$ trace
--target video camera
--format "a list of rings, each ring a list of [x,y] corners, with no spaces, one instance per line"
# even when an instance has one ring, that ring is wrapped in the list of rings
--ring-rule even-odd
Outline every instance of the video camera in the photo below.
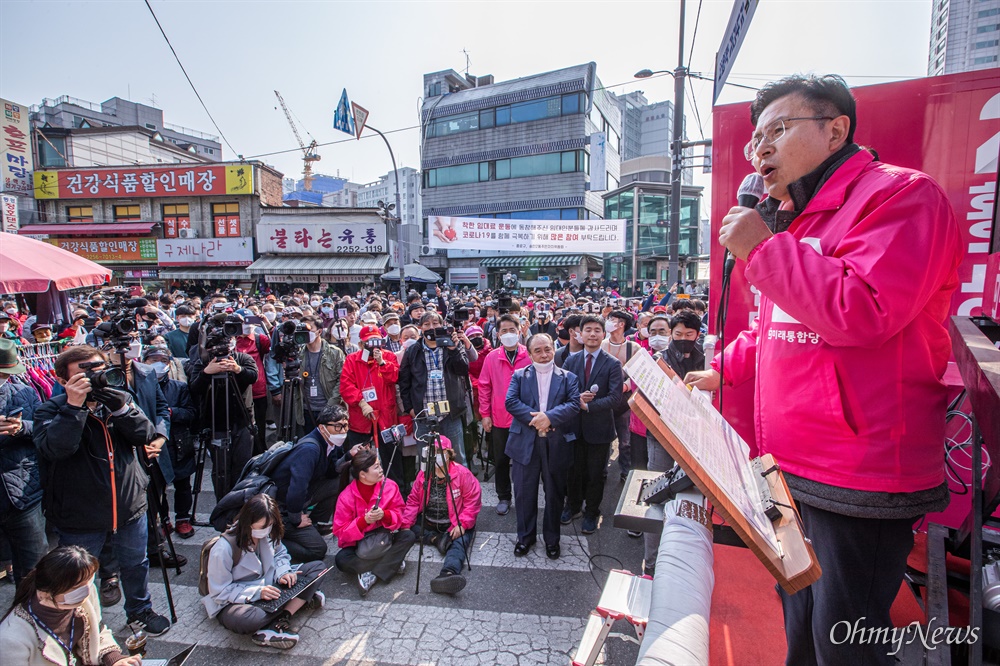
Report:
[[[150,304],[145,298],[126,298],[130,292],[123,288],[111,288],[99,291],[105,300],[104,312],[110,320],[97,323],[94,327],[94,332],[97,337],[110,343],[116,352],[121,352],[128,348],[132,340],[133,334],[148,327],[147,321],[143,321],[141,328],[136,318],[139,310]]]
[[[440,348],[451,348],[455,346],[451,336],[456,330],[454,326],[450,325],[439,327],[424,332],[424,337],[429,341],[435,341]]]
[[[221,359],[230,356],[233,350],[233,342],[236,336],[242,334],[243,326],[243,320],[239,315],[220,313],[216,313],[205,321],[205,334],[204,351],[215,359]]]
[[[456,326],[471,319],[469,303],[455,302],[452,307],[450,319],[450,322]]]
[[[402,447],[404,443],[404,439],[406,435],[405,426],[401,424],[399,424],[383,430],[380,433],[381,438],[384,443],[395,446]]]
[[[297,362],[298,351],[301,346],[309,342],[309,332],[304,325],[293,319],[289,319],[279,325],[277,339],[271,351],[276,362],[288,365]]]

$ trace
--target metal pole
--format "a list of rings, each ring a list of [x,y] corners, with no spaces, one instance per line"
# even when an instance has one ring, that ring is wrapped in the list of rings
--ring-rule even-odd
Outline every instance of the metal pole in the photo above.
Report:
[[[402,210],[397,166],[391,146],[384,134],[380,131],[370,125],[365,124],[365,127],[375,132],[381,137],[388,149],[392,163],[395,183],[395,196],[396,214],[394,217],[396,247],[399,257],[398,263],[400,286],[400,300],[405,303],[406,299],[405,272],[404,267],[405,259],[401,241],[400,227]]]
[[[638,285],[637,268],[638,243],[639,239],[639,218],[641,205],[640,200],[642,193],[642,188],[637,188],[633,190],[633,203],[632,264],[632,271],[631,279],[633,296],[644,297]]]
[[[668,251],[669,261],[669,273],[676,276],[677,294],[684,293],[683,281],[679,261],[679,237],[680,225],[682,157],[683,145],[683,122],[685,82],[686,70],[684,62],[685,0],[680,0],[680,16],[678,56],[678,65],[674,72],[675,93],[674,104],[672,155],[671,168],[671,187],[670,220]]]

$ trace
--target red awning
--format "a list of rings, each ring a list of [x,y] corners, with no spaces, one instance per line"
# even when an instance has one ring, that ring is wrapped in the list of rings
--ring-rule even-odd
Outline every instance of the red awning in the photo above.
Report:
[[[37,235],[78,236],[125,235],[148,234],[157,222],[153,221],[146,222],[99,223],[81,224],[33,224],[22,227],[17,232],[21,235]]]
[[[54,281],[56,290],[63,291],[80,287],[89,287],[104,284],[112,272],[107,268],[50,244],[27,238],[22,239],[12,234],[0,233],[0,292],[9,294],[47,292]]]

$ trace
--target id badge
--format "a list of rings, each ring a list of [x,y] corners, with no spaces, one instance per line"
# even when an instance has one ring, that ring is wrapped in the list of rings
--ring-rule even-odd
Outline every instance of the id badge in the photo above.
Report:
[[[370,387],[362,390],[362,394],[365,401],[369,403],[377,401],[377,393],[375,387]]]
[[[319,397],[319,392],[317,384],[312,384],[309,388],[309,397],[314,398]]]
[[[443,371],[438,369],[436,370],[431,370],[428,377],[432,380],[438,381],[443,380]]]

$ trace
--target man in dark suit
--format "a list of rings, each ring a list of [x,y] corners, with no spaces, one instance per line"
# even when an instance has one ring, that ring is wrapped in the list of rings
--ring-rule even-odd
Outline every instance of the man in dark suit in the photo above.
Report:
[[[507,392],[505,406],[513,418],[505,451],[511,461],[517,523],[517,543],[514,550],[515,556],[525,556],[536,540],[538,484],[540,477],[546,494],[542,529],[548,558],[559,558],[560,516],[566,494],[568,473],[572,460],[573,424],[580,407],[580,390],[576,375],[554,366],[554,343],[548,334],[538,334],[529,338],[527,348],[533,364],[515,371]]]
[[[580,377],[583,392],[580,397],[580,413],[575,425],[577,436],[574,445],[574,461],[570,472],[568,502],[561,516],[561,523],[567,524],[580,514],[586,500],[586,509],[581,529],[582,534],[591,534],[597,530],[600,506],[604,491],[604,472],[612,440],[616,437],[614,410],[623,398],[622,388],[623,383],[622,366],[619,360],[601,349],[605,331],[605,322],[600,316],[588,315],[581,319],[581,333],[584,349],[569,356],[562,368]]]

